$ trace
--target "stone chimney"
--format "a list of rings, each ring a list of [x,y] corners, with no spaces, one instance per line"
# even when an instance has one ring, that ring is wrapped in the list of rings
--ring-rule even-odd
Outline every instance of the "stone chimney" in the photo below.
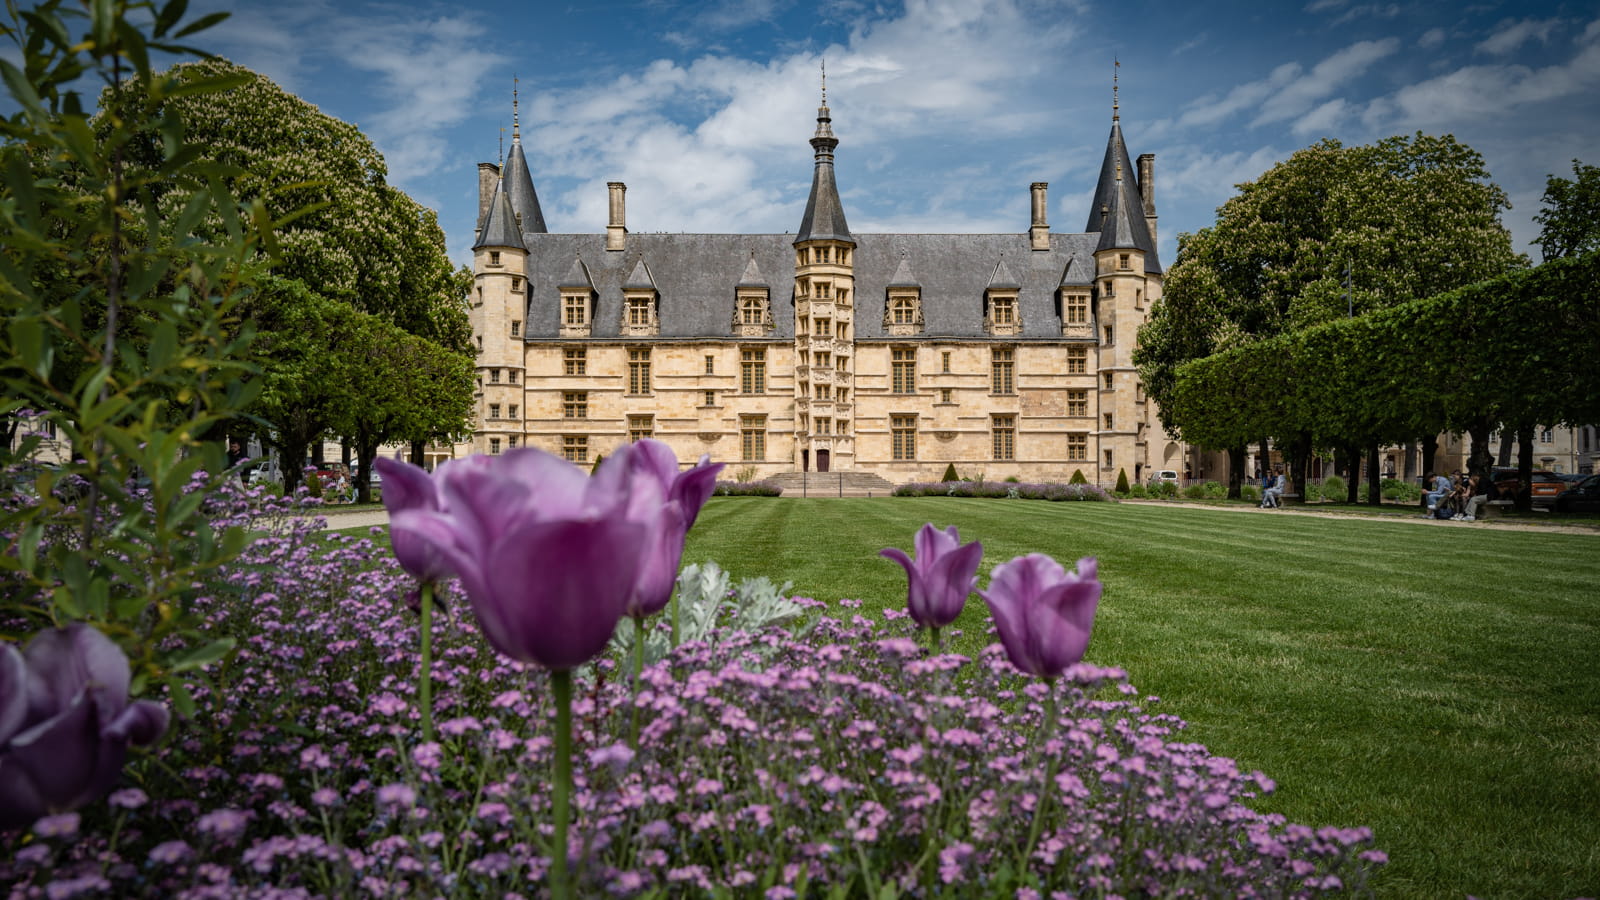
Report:
[[[479,175],[479,213],[477,219],[477,229],[481,231],[500,172],[496,164],[481,161],[478,165]]]
[[[1138,173],[1143,209],[1153,244],[1157,239],[1156,231],[1157,217],[1155,206],[1153,172],[1155,155],[1146,153],[1139,156],[1137,162]]]
[[[1031,195],[1031,224],[1030,228],[1031,250],[1050,250],[1049,227],[1047,223],[1047,182],[1035,182],[1030,185]]]
[[[625,184],[621,182],[608,182],[609,200],[609,218],[606,237],[606,251],[621,251],[625,249],[625,236],[627,231],[625,223]]]

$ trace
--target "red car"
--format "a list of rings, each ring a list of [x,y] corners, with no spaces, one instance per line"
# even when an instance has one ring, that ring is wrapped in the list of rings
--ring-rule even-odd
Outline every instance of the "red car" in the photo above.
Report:
[[[1536,469],[1531,474],[1531,485],[1532,501],[1535,506],[1547,507],[1553,505],[1556,498],[1571,485],[1555,473]],[[1492,470],[1491,477],[1499,496],[1506,499],[1515,499],[1522,489],[1522,485],[1518,468],[1511,467],[1497,467]]]

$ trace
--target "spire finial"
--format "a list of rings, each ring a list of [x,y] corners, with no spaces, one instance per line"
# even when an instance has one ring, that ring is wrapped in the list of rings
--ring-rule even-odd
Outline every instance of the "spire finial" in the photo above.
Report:
[[[506,130],[502,123],[499,128],[497,159],[497,166],[503,166],[504,160],[504,138]]]
[[[513,107],[513,143],[520,143],[519,106],[519,100],[518,93],[519,81],[518,77],[514,74]]]
[[[826,72],[825,59],[820,60],[821,74],[821,106],[827,107],[826,92]]]
[[[1117,122],[1119,115],[1118,82],[1120,66],[1120,62],[1114,55],[1113,101],[1113,120]]]

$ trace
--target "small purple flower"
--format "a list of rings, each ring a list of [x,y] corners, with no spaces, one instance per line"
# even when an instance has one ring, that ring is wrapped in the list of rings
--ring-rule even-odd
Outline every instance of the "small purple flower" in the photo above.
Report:
[[[1005,651],[1015,668],[1036,677],[1053,678],[1084,657],[1102,587],[1097,578],[1097,561],[1090,556],[1079,560],[1077,573],[1067,571],[1059,564],[1043,554],[1029,554],[999,565],[993,571],[988,591],[978,591],[990,608]]]
[[[976,572],[983,552],[979,541],[961,546],[957,527],[951,526],[942,531],[927,522],[915,535],[915,561],[899,548],[884,548],[879,555],[896,561],[906,570],[908,577],[908,607],[911,617],[922,627],[937,628],[950,624],[959,616],[967,598],[977,586]]]
[[[188,844],[180,840],[174,840],[161,843],[154,847],[149,854],[149,859],[154,862],[165,864],[173,864],[181,861],[190,855],[192,851]]]
[[[80,816],[76,813],[64,813],[40,818],[33,826],[33,830],[36,835],[42,838],[70,837],[78,833],[80,822]]]
[[[10,644],[0,644],[0,830],[25,826],[45,815],[77,809],[102,795],[113,786],[120,775],[128,746],[151,744],[166,730],[170,717],[165,707],[150,701],[129,702],[130,668],[122,649],[97,630],[81,623],[38,633],[21,652]]]
[[[405,783],[393,783],[379,788],[375,798],[378,806],[388,809],[408,809],[415,805],[417,799],[415,790]]]
[[[248,824],[249,814],[236,809],[224,808],[207,813],[196,821],[196,829],[201,833],[229,843],[242,834]]]

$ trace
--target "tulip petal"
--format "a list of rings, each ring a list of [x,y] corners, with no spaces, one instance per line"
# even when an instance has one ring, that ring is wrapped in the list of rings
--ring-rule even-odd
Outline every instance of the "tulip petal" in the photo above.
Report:
[[[125,655],[115,643],[95,628],[77,622],[65,628],[43,631],[32,638],[23,652],[28,672],[27,686],[30,717],[35,720],[47,718],[66,708],[81,692],[90,687],[103,688],[110,697],[119,698],[101,712],[108,721],[120,712],[125,703],[131,679],[131,671]]]
[[[25,827],[47,813],[46,803],[26,771],[21,766],[4,755],[0,755],[0,831]]]
[[[383,479],[382,501],[386,509],[391,515],[404,510],[437,510],[439,506],[439,496],[434,479],[428,472],[413,464],[383,457],[374,460],[374,466]]]
[[[10,644],[0,644],[0,747],[22,728],[28,710],[27,689],[27,669],[22,653]]]
[[[974,542],[965,546],[959,546],[937,559],[928,570],[926,580],[930,586],[930,615],[935,625],[939,627],[950,624],[960,615],[967,598],[976,586],[976,570],[981,561],[983,549],[981,543]]]
[[[1063,582],[1046,590],[1040,597],[1030,621],[1032,651],[1047,672],[1057,673],[1082,660],[1089,643],[1095,613],[1102,589],[1098,581]]]
[[[669,601],[677,579],[687,528],[679,503],[667,503],[646,525],[647,535],[640,549],[639,570],[625,612],[630,617],[640,618],[652,615],[664,608]]]
[[[615,516],[597,520],[523,521],[511,528],[490,550],[485,559],[493,578],[484,578],[484,589],[468,592],[488,639],[499,651],[514,658],[562,671],[582,664],[604,649],[621,617],[638,571],[638,547],[644,536],[644,527]]]
[[[642,475],[654,478],[662,488],[664,493],[669,491],[679,473],[678,462],[674,453],[666,444],[652,439],[643,439],[631,445],[628,460],[628,469],[635,478]]]
[[[715,491],[717,477],[724,468],[722,463],[710,464],[708,455],[703,455],[696,466],[678,475],[674,481],[669,496],[669,500],[675,500],[682,504],[686,521],[686,527],[692,527],[700,510]]]
[[[395,557],[410,575],[423,582],[436,582],[456,574],[463,568],[461,556],[455,549],[464,547],[456,520],[441,512],[416,509],[399,511],[390,516],[390,540]]]
[[[153,701],[142,700],[131,703],[102,735],[108,739],[127,742],[136,746],[145,746],[153,743],[165,733],[170,723],[170,713],[166,707]]]
[[[84,691],[56,715],[40,722],[13,738],[7,749],[6,760],[19,768],[19,776],[28,778],[49,813],[70,810],[96,797],[114,781],[123,759],[123,745],[119,742],[102,740],[98,691]],[[108,762],[113,762],[110,781],[102,781]]]

